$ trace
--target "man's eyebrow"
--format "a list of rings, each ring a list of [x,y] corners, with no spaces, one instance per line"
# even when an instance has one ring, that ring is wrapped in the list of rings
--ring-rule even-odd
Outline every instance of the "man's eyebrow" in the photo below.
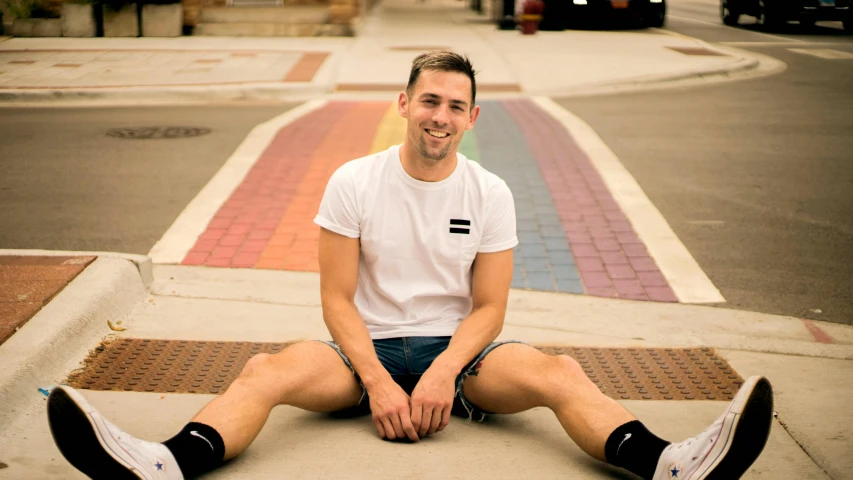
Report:
[[[433,99],[442,99],[439,95],[433,93],[425,92],[420,95],[420,99],[424,99],[428,98]],[[467,101],[455,99],[451,99],[450,102],[452,104],[461,105],[467,107],[468,105]]]

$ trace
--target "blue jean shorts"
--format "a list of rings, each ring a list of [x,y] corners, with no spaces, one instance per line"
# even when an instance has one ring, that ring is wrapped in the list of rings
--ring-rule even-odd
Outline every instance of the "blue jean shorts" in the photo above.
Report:
[[[451,336],[441,337],[407,337],[373,340],[375,350],[380,362],[399,386],[410,395],[418,382],[437,356],[446,350],[450,342]],[[456,379],[456,389],[452,414],[478,420],[483,421],[488,413],[474,405],[464,397],[462,386],[464,379],[471,375],[477,376],[481,361],[496,347],[509,343],[524,343],[512,340],[500,342],[491,343],[466,365]],[[352,414],[365,414],[369,412],[369,400],[367,392],[350,361],[337,344],[329,341],[321,341],[334,349],[353,373],[361,386],[363,393],[358,405],[348,412]]]

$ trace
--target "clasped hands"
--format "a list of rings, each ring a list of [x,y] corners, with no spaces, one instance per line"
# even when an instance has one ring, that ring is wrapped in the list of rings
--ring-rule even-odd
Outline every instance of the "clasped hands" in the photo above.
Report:
[[[389,377],[373,386],[368,391],[373,420],[381,438],[391,440],[407,438],[413,442],[444,429],[448,424],[455,394],[456,373],[451,370],[434,364],[423,375],[409,397],[404,390]]]

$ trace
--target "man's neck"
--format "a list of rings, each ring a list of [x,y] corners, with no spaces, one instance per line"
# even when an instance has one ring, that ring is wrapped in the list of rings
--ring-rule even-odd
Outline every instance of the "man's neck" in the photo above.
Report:
[[[439,182],[451,176],[455,169],[458,161],[455,149],[449,151],[446,157],[437,161],[429,160],[422,157],[417,150],[404,142],[400,149],[400,157],[402,166],[405,172],[411,177],[417,180],[425,182]]]

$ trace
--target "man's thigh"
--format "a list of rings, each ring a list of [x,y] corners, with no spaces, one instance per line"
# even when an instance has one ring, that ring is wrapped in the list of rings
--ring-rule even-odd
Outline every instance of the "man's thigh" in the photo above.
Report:
[[[544,354],[533,347],[522,343],[507,343],[496,347],[485,355],[479,363],[473,366],[463,378],[462,387],[463,400],[482,412],[504,414],[521,412],[545,404],[541,393],[547,377],[561,368],[561,360],[556,357]]]

